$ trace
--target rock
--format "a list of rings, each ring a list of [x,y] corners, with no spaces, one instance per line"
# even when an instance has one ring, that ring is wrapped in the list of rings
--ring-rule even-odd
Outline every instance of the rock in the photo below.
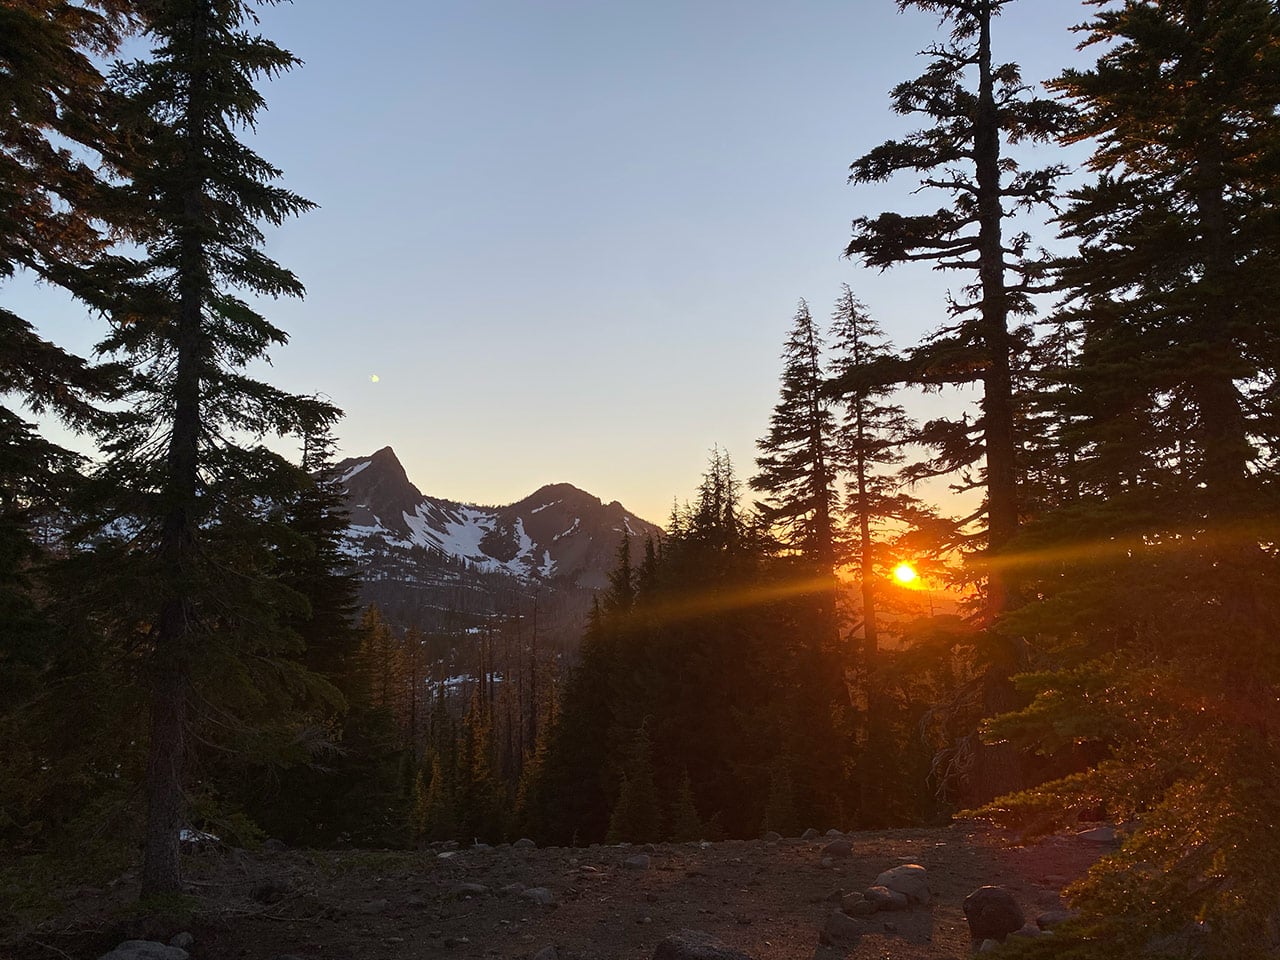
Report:
[[[458,855],[458,851],[454,850],[448,850],[437,854],[437,859],[446,860],[456,858]]]
[[[1052,929],[1071,919],[1075,916],[1074,912],[1065,908],[1060,907],[1044,911],[1037,916],[1035,921],[1040,930],[1044,931]]]
[[[486,896],[489,894],[489,888],[481,884],[468,882],[456,885],[453,890],[453,895],[460,899],[473,897]]]
[[[169,945],[180,949],[187,950],[194,944],[194,936],[189,932],[184,931],[176,934],[169,940]]]
[[[127,940],[120,944],[110,952],[101,956],[98,960],[189,960],[189,954],[185,949],[154,941],[140,940]]]
[[[854,917],[862,917],[869,916],[877,911],[880,907],[860,893],[851,893],[844,897],[841,904],[841,909],[847,914]]]
[[[983,886],[969,895],[962,905],[970,928],[971,938],[975,941],[994,940],[1002,943],[1008,935],[1022,928],[1025,922],[1023,912],[1011,894],[1003,888],[996,886]]]
[[[262,844],[262,851],[273,853],[285,851],[288,845],[283,841],[276,838],[270,838]]]
[[[834,860],[828,856],[823,856],[820,862],[820,866],[824,868],[831,868],[834,864]]]
[[[536,849],[536,843],[532,840],[528,838],[520,838],[512,844],[512,848],[516,850],[531,850]]]
[[[813,828],[807,828],[801,836],[801,840],[810,841],[820,837],[819,831]]]
[[[250,896],[254,901],[264,904],[272,904],[282,899],[292,891],[291,885],[287,880],[266,879],[256,882],[250,892]]]
[[[725,944],[711,935],[701,931],[684,930],[669,935],[657,944],[652,960],[750,960],[748,955]]]
[[[1010,936],[1034,939],[1040,937],[1042,933],[1041,929],[1035,924],[1031,922],[1027,922],[1018,930],[1013,932]]]
[[[976,952],[981,953],[993,952],[999,948],[1000,944],[999,942],[993,939],[985,939],[980,944]]]
[[[475,842],[471,849],[478,852],[490,852],[494,849],[492,845],[480,842]]]
[[[499,893],[505,896],[515,896],[523,893],[526,889],[525,885],[519,882],[515,882],[501,887]]]
[[[650,857],[646,854],[635,855],[624,860],[623,865],[626,869],[640,871],[649,870],[651,861]]]
[[[863,895],[866,901],[872,904],[876,910],[906,910],[909,906],[909,901],[906,895],[882,885],[877,885],[867,888]]]
[[[905,895],[910,902],[925,905],[931,903],[931,893],[928,885],[927,870],[918,864],[909,864],[893,868],[878,875],[876,884]]]
[[[864,926],[857,920],[836,909],[831,913],[824,925],[820,934],[820,942],[829,945],[835,945],[856,943],[861,937],[865,931]]]
[[[1102,844],[1114,844],[1117,840],[1117,834],[1115,829],[1109,826],[1101,826],[1092,829],[1081,831],[1075,834],[1076,838],[1082,840]]]
[[[843,833],[840,831],[833,828],[827,831],[825,835],[828,838],[835,838],[842,837]]]
[[[559,954],[557,948],[553,945],[544,948],[532,956],[532,960],[559,960]]]
[[[420,909],[428,906],[429,902],[427,898],[420,895],[411,895],[405,898],[405,905],[410,908],[415,909]]]
[[[765,833],[762,839],[766,842],[779,842],[782,838],[782,834],[772,830]]]
[[[839,858],[847,858],[851,857],[852,851],[852,843],[847,839],[841,838],[832,841],[824,846],[821,852],[824,857]]]
[[[550,889],[543,887],[534,887],[523,890],[519,895],[522,898],[539,904],[545,906],[549,906],[555,903],[556,899],[555,895]]]

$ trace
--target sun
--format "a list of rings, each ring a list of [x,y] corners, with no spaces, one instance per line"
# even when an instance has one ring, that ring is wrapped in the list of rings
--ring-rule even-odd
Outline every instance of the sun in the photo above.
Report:
[[[909,563],[903,562],[894,569],[893,573],[898,582],[905,584],[910,584],[918,579],[918,573]]]

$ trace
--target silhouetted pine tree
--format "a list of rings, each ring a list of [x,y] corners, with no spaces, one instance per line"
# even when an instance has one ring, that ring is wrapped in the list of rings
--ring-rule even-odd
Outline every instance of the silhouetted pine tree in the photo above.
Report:
[[[894,212],[856,219],[846,254],[878,268],[919,261],[968,276],[961,296],[950,299],[952,322],[910,353],[910,380],[929,386],[981,383],[981,416],[974,421],[940,418],[925,425],[917,439],[937,450],[932,460],[915,468],[912,477],[958,475],[957,488],[982,490],[983,506],[970,520],[982,524],[981,535],[957,528],[963,542],[985,544],[985,620],[992,623],[1017,603],[1017,585],[1010,567],[996,559],[1015,536],[1022,518],[1014,376],[1017,354],[1024,348],[1027,332],[1011,329],[1012,320],[1032,313],[1031,295],[1045,289],[1046,258],[1031,255],[1029,235],[1005,235],[1005,219],[1051,202],[1065,169],[1060,165],[1021,171],[1006,146],[1051,139],[1062,130],[1071,111],[1063,104],[1032,96],[1016,64],[998,62],[993,55],[992,22],[1011,0],[899,0],[899,8],[915,7],[939,15],[950,28],[950,40],[926,50],[931,62],[921,77],[898,85],[891,94],[894,111],[923,117],[929,125],[901,140],[888,141],[852,163],[850,180],[860,183],[883,181],[904,173],[918,176],[922,186],[946,193],[951,203],[931,214],[905,215]],[[1009,679],[1024,658],[1020,640],[990,632],[983,637],[978,654],[989,666],[974,705],[977,715],[986,717],[1019,705]],[[1003,745],[979,745],[970,786],[979,800],[1021,787],[1024,776],[1018,755]]]
[[[780,398],[771,415],[768,436],[758,441],[757,474],[749,481],[752,489],[765,494],[758,506],[764,518],[786,546],[810,558],[818,572],[828,576],[837,562],[833,521],[837,508],[834,419],[823,394],[824,370],[823,341],[804,299],[800,300],[782,355],[784,365],[781,381]]]
[[[1274,720],[1280,677],[1274,646],[1280,627],[1275,396],[1280,357],[1277,299],[1280,282],[1280,10],[1265,0],[1133,2],[1099,4],[1085,36],[1102,50],[1093,69],[1067,72],[1056,85],[1081,111],[1074,137],[1093,139],[1096,180],[1073,192],[1062,223],[1081,251],[1060,265],[1070,298],[1063,318],[1079,334],[1079,357],[1066,373],[1082,497],[1029,528],[1019,542],[1022,571],[1041,600],[1019,612],[1011,626],[1042,636],[1056,667],[1024,679],[1036,700],[997,725],[1050,753],[1084,742],[1103,758],[1078,773],[992,808],[991,816],[1048,828],[1097,804],[1134,828],[1120,852],[1099,862],[1075,898],[1086,913],[1071,949],[1080,957],[1149,952],[1155,944],[1208,957],[1265,957],[1274,952],[1276,912],[1272,866],[1280,857],[1280,738]]]
[[[119,509],[137,527],[124,561],[150,589],[129,611],[146,622],[151,718],[147,775],[148,820],[142,876],[143,896],[180,891],[177,835],[183,823],[189,727],[197,716],[215,721],[249,749],[268,749],[260,724],[281,715],[294,694],[276,682],[295,663],[296,641],[280,622],[298,607],[295,594],[275,582],[271,559],[276,532],[261,503],[286,499],[299,485],[293,468],[261,446],[244,446],[236,438],[323,428],[337,417],[335,408],[311,398],[291,396],[247,376],[244,369],[287,338],[239,296],[301,296],[298,279],[264,254],[262,227],[310,209],[311,203],[273,183],[279,173],[238,139],[265,104],[253,81],[290,69],[297,61],[288,53],[243,29],[253,10],[244,1],[166,0],[145,7],[151,59],[118,65],[112,76],[125,98],[121,121],[129,132],[130,154],[122,157],[134,234],[143,248],[141,291],[129,306],[112,311],[113,331],[100,348],[130,364],[132,414],[103,434],[108,461],[101,478],[114,490],[131,491]],[[231,722],[244,709],[254,715],[244,724]],[[304,684],[305,677],[293,670],[289,684]]]

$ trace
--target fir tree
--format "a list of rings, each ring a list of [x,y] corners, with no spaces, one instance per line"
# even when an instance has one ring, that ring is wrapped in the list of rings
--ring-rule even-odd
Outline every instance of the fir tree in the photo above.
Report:
[[[837,560],[832,520],[837,507],[833,417],[823,393],[824,379],[823,341],[804,299],[800,301],[784,348],[780,398],[772,413],[768,435],[758,442],[757,475],[750,480],[751,488],[766,494],[759,507],[766,523],[778,531],[785,544],[810,559],[818,571],[829,576]]]
[[[1031,313],[1031,295],[1044,287],[1044,259],[1029,255],[1030,237],[1005,235],[1005,220],[1015,213],[1051,202],[1063,166],[1021,171],[1005,147],[1053,138],[1066,122],[1065,106],[1031,96],[1017,65],[994,60],[991,22],[1011,0],[899,0],[899,8],[915,7],[938,14],[951,28],[950,41],[926,50],[932,61],[923,75],[892,90],[894,112],[924,118],[932,124],[899,141],[889,141],[853,162],[850,180],[859,183],[881,182],[902,173],[918,174],[923,187],[939,190],[951,197],[951,205],[931,214],[908,216],[892,212],[857,219],[846,254],[880,269],[911,262],[933,263],[936,269],[969,274],[963,297],[951,300],[952,323],[911,353],[909,379],[929,385],[982,383],[982,416],[974,422],[939,419],[928,425],[920,439],[938,446],[940,453],[922,473],[937,475],[966,471],[985,460],[979,476],[960,480],[963,486],[984,490],[985,539],[989,552],[998,552],[1014,538],[1020,521],[1013,373],[1019,338],[1010,327],[1011,319]],[[988,577],[988,617],[995,618],[1011,604],[1013,586],[1003,568],[991,567]]]
[[[243,29],[253,10],[244,2],[216,4],[208,0],[168,0],[146,6],[146,31],[153,45],[152,59],[119,65],[112,77],[126,99],[121,121],[129,132],[130,154],[118,158],[129,180],[126,195],[136,216],[131,228],[146,252],[138,267],[142,291],[128,308],[113,311],[113,331],[99,349],[132,365],[130,396],[134,413],[106,432],[104,481],[115,490],[134,491],[119,509],[141,526],[132,551],[153,579],[150,643],[151,732],[147,773],[148,817],[142,876],[143,896],[179,891],[178,834],[184,820],[184,789],[192,690],[201,690],[200,711],[225,715],[229,706],[210,698],[218,694],[249,702],[255,697],[242,687],[249,666],[283,666],[295,642],[279,622],[297,595],[273,586],[269,557],[274,533],[258,504],[296,489],[297,475],[275,454],[239,443],[237,437],[300,433],[333,422],[338,412],[322,401],[289,395],[245,375],[244,368],[287,338],[239,296],[301,296],[298,278],[263,254],[261,223],[279,224],[312,204],[271,182],[280,174],[237,139],[265,104],[253,81],[291,69],[295,57]]]
[[[979,489],[985,494],[980,510],[956,527],[962,542],[984,544],[985,621],[992,624],[1019,602],[1013,569],[996,558],[1014,539],[1022,519],[1014,374],[1027,332],[1011,328],[1013,321],[1032,312],[1032,295],[1047,289],[1045,257],[1031,255],[1029,235],[1006,236],[1005,220],[1053,201],[1062,165],[1022,171],[1007,147],[1050,139],[1063,129],[1070,111],[1062,104],[1032,96],[1016,64],[997,62],[993,52],[992,22],[1011,0],[899,0],[900,8],[914,7],[938,14],[950,28],[950,41],[927,50],[932,61],[920,78],[897,85],[891,96],[898,114],[923,117],[931,124],[900,141],[889,141],[853,162],[850,180],[860,183],[883,181],[904,173],[918,175],[922,187],[946,193],[951,203],[931,214],[906,216],[895,212],[857,219],[846,254],[878,268],[920,261],[967,275],[967,286],[949,303],[952,322],[910,353],[910,381],[928,386],[981,383],[981,416],[974,421],[941,418],[926,424],[916,439],[936,449],[933,459],[913,470],[912,477],[954,475],[956,489]],[[1009,679],[1025,658],[1020,639],[992,632],[984,636],[979,654],[988,665],[978,713],[986,717],[1019,705]],[[1022,786],[1021,758],[1005,745],[983,745],[971,786],[982,800]],[[980,534],[965,529],[968,523],[981,523]]]
[[[861,584],[864,654],[869,670],[874,662],[878,644],[876,585],[880,575],[879,551],[873,534],[887,521],[917,520],[922,513],[918,503],[903,492],[898,477],[885,469],[900,465],[914,426],[902,406],[891,399],[898,380],[900,363],[879,326],[845,284],[830,319],[833,357],[829,365],[830,381],[839,384],[843,411],[838,430],[835,462],[849,478],[845,495],[846,510],[853,528],[851,559],[859,566]]]
[[[1272,720],[1280,684],[1273,642],[1280,628],[1274,404],[1279,357],[1276,319],[1280,122],[1280,12],[1267,0],[1213,2],[1099,3],[1086,36],[1102,50],[1093,69],[1065,73],[1056,86],[1081,109],[1076,136],[1093,138],[1096,180],[1074,192],[1062,223],[1081,251],[1060,265],[1070,295],[1062,320],[1078,331],[1080,353],[1066,373],[1069,425],[1079,451],[1080,502],[1065,504],[1028,529],[1019,543],[1020,569],[1042,599],[1018,613],[1009,628],[1040,634],[1055,666],[1023,679],[1036,700],[997,727],[1050,753],[1084,742],[1096,760],[1087,769],[990,808],[993,818],[1048,827],[1102,803],[1110,816],[1134,825],[1120,852],[1103,860],[1074,892],[1085,915],[1071,947],[1080,956],[1145,952],[1157,943],[1186,946],[1196,930],[1208,930],[1197,951],[1208,957],[1265,957],[1275,951],[1262,918],[1277,915],[1270,869],[1280,855],[1273,823],[1280,812],[1280,743]]]

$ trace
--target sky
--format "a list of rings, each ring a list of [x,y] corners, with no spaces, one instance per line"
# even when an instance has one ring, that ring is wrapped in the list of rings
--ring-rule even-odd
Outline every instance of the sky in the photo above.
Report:
[[[942,201],[912,196],[909,178],[869,187],[846,184],[850,161],[912,125],[888,111],[888,89],[924,69],[917,51],[940,38],[935,17],[881,0],[479,0],[300,0],[261,10],[261,32],[305,61],[305,66],[262,86],[268,104],[251,142],[284,173],[282,184],[318,203],[320,208],[269,233],[267,252],[299,275],[309,291],[304,301],[268,302],[263,311],[291,337],[262,375],[283,389],[328,395],[346,414],[337,431],[343,456],[362,456],[389,444],[424,493],[473,503],[510,503],[549,482],[569,482],[659,523],[695,490],[713,444],[727,450],[746,479],[777,396],[781,347],[801,296],[821,318],[847,282],[900,346],[941,325],[948,280],[921,267],[874,274],[841,257],[854,217]],[[1029,82],[1048,78],[1078,57],[1068,27],[1086,18],[1083,6],[1067,0],[1022,0],[996,21],[996,58],[1021,62]],[[4,289],[5,302],[62,345],[86,353],[103,333],[101,324],[55,292],[18,281]],[[951,394],[916,402],[922,414],[966,401]],[[1050,147],[1036,162],[1060,159]]]

